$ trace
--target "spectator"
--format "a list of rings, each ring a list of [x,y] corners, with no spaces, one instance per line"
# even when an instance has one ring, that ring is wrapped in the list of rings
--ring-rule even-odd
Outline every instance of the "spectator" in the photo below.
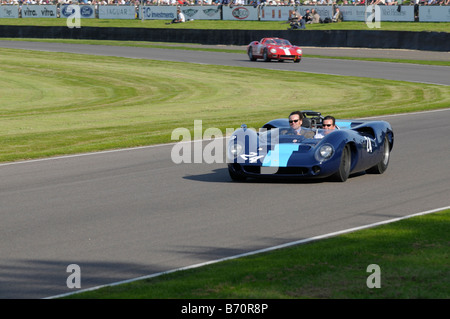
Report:
[[[320,16],[317,12],[316,9],[312,9],[311,14],[312,12],[312,22],[310,23],[314,24],[322,22],[321,21]]]
[[[291,17],[289,18],[288,23],[290,24],[290,28],[291,30],[300,29],[305,29],[305,23],[303,17],[299,15],[296,11],[292,11]]]
[[[312,18],[311,13],[309,9],[306,9],[305,16],[304,14],[303,18],[306,24],[308,24],[312,23]]]
[[[180,9],[177,9],[177,17],[173,19],[170,23],[166,23],[166,24],[179,23],[184,23],[185,21],[185,17],[183,13],[182,13]]]
[[[339,8],[336,8],[336,11],[334,15],[333,14],[332,22],[342,22],[343,20],[343,15]]]
[[[245,4],[244,1],[245,0],[232,0],[230,4],[230,8],[231,7],[234,5],[239,5],[241,6]]]

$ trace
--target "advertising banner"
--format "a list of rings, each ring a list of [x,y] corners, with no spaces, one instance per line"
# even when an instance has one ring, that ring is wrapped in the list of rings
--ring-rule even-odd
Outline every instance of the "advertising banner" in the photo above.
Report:
[[[173,20],[177,15],[177,7],[175,6],[143,6],[143,10],[142,12],[144,21],[145,20]]]
[[[421,6],[419,9],[419,21],[422,22],[450,22],[450,6]]]
[[[57,18],[57,6],[55,5],[23,5],[22,8],[21,15],[22,13],[22,18]]]
[[[361,21],[361,22],[365,21],[365,13],[366,7],[364,6],[338,6],[343,16],[343,20],[346,21]]]
[[[205,6],[185,6],[181,7],[181,10],[185,16],[186,20],[220,20],[221,18],[221,12],[219,7],[217,6],[209,6],[203,5]]]
[[[0,8],[0,18],[19,18],[19,6],[17,5],[1,5]]]
[[[414,6],[379,6],[381,10],[381,22],[385,21],[408,22],[414,22]]]
[[[80,15],[82,19],[85,18],[95,18],[95,6],[91,5],[79,5],[80,11]],[[72,15],[73,15],[75,10],[68,10],[69,5],[62,5],[60,9],[60,18],[68,18]]]
[[[386,21],[409,22],[414,22],[414,6],[388,6],[380,5],[376,7],[379,9],[380,17],[380,22]],[[367,7],[363,6],[338,6],[343,15],[344,21],[365,21],[366,17],[365,11]],[[371,13],[367,13],[367,17],[369,17]]]
[[[125,5],[115,6],[117,5],[111,6],[104,6],[100,5],[99,8],[99,19],[135,19],[136,17],[136,11],[135,6],[129,6]]]
[[[223,20],[228,20],[243,21],[245,20],[250,21],[248,20],[256,21],[259,19],[258,16],[258,8],[256,8],[252,6],[234,6],[230,8],[229,6],[222,6],[223,14]]]

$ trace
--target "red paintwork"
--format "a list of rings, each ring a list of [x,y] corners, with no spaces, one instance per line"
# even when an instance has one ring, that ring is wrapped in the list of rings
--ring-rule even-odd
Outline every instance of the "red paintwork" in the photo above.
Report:
[[[296,62],[300,62],[302,55],[302,51],[300,47],[293,45],[287,40],[279,38],[264,38],[259,41],[254,41],[249,44],[247,48],[247,53],[250,60],[254,61],[258,59],[262,59],[266,61],[275,60],[282,61],[286,60],[290,60]]]

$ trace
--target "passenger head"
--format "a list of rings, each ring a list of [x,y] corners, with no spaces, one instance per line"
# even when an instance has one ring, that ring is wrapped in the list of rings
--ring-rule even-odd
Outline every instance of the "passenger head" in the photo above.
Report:
[[[327,130],[334,130],[336,128],[335,123],[335,118],[332,116],[327,116],[325,117],[324,117],[322,122],[323,124],[323,128]]]

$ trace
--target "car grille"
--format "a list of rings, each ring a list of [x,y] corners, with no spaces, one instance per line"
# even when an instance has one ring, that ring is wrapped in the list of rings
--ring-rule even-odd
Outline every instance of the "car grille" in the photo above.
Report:
[[[274,175],[272,174],[279,175],[304,175],[308,174],[308,168],[302,167],[279,167],[276,173],[272,173],[268,175]],[[245,172],[255,174],[261,174],[261,166],[245,165],[242,167]]]

